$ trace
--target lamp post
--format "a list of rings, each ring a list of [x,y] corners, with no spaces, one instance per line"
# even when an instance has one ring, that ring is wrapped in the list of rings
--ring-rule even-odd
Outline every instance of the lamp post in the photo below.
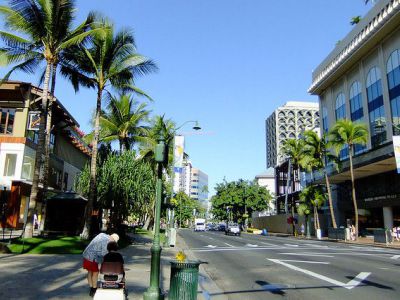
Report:
[[[161,293],[160,284],[160,258],[162,249],[160,245],[160,217],[161,209],[162,187],[162,177],[163,165],[167,160],[167,153],[164,140],[160,139],[157,144],[155,148],[155,160],[157,163],[157,172],[156,191],[155,214],[155,224],[153,244],[151,248],[151,265],[150,282],[150,286],[144,294],[144,300],[160,300],[164,299],[164,295]]]
[[[178,130],[188,123],[192,123],[196,124],[192,127],[192,129],[197,131],[202,129],[199,125],[199,122],[194,120],[190,120],[185,122],[176,128],[175,128],[173,133],[174,135],[173,147],[173,152],[175,152],[175,136]],[[168,242],[168,246],[171,245],[171,234],[170,229],[175,227],[174,226],[174,210],[171,211],[173,212],[167,214],[167,216],[170,216],[168,229],[167,230]],[[170,198],[172,199],[174,192],[174,187],[175,163],[175,153],[173,153],[173,157],[174,157],[171,170],[172,170],[171,177],[171,194]],[[170,208],[167,208],[168,212],[169,212]]]

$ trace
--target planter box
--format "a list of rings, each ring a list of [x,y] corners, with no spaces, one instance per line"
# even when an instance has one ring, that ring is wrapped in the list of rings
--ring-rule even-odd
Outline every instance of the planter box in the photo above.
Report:
[[[379,243],[385,243],[387,244],[392,242],[392,240],[391,231],[386,229],[375,229],[374,232],[374,242]]]
[[[328,238],[332,239],[341,240],[345,240],[346,238],[346,228],[329,228],[328,231]]]

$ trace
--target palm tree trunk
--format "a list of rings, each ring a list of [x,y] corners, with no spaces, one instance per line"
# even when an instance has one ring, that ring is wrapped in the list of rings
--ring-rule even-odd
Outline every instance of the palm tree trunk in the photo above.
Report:
[[[354,208],[355,218],[355,237],[356,241],[358,237],[358,231],[359,227],[358,220],[358,211],[356,195],[355,188],[354,172],[353,167],[352,157],[353,149],[353,145],[349,145],[349,149],[350,155],[349,154],[350,170],[351,175],[352,191],[352,196]]]
[[[314,211],[313,210],[314,216],[314,226],[315,232],[316,232],[318,228],[317,227],[316,211],[315,206],[314,205],[313,209]]]
[[[289,159],[288,164],[288,169],[287,182],[285,196],[285,214],[289,213],[288,212],[288,193],[291,182],[291,162]]]
[[[316,221],[315,220],[316,224],[316,229],[320,229],[320,225],[319,218],[318,210],[316,206],[314,206],[315,219]]]
[[[38,138],[38,142],[36,150],[34,171],[30,196],[28,212],[25,227],[24,234],[24,238],[31,238],[33,235],[33,219],[36,212],[37,201],[39,190],[40,169],[41,165],[44,145],[45,139],[45,114],[47,106],[48,96],[48,91],[51,69],[51,64],[47,63],[46,67],[44,84],[43,88],[42,101],[41,114],[39,127]]]
[[[329,204],[331,216],[332,224],[333,228],[335,228],[336,230],[337,226],[336,219],[334,213],[333,205],[332,201],[332,197],[330,185],[329,178],[326,171],[324,171],[325,175],[325,178],[327,190]]]
[[[43,186],[43,196],[41,216],[41,221],[39,230],[42,235],[45,228],[45,224],[47,212],[47,204],[48,180],[50,152],[50,143],[52,119],[52,107],[54,99],[55,86],[56,80],[56,74],[57,64],[53,64],[52,68],[51,93],[51,98],[48,102],[46,113],[46,131],[44,151],[45,155],[44,157],[43,170],[43,178],[42,182]]]
[[[88,239],[91,233],[91,226],[93,206],[97,196],[96,167],[97,160],[97,156],[98,148],[97,150],[99,135],[99,123],[101,110],[102,90],[99,86],[98,91],[96,110],[96,114],[95,121],[94,136],[92,144],[92,152],[90,174],[90,185],[89,190],[88,201],[85,212],[85,223],[81,237],[84,239]]]

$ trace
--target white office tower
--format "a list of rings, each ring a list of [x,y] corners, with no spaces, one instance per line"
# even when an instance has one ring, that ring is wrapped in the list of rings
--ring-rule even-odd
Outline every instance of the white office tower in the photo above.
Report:
[[[208,206],[208,175],[203,172],[199,169],[196,168],[192,168],[191,173],[191,179],[190,196],[191,198],[199,201],[206,209]]]
[[[285,140],[292,138],[296,139],[306,130],[317,128],[319,128],[319,107],[318,103],[310,102],[305,102],[291,101],[275,110],[266,120],[266,146],[267,168],[275,167],[283,162],[283,158],[281,154],[281,148]]]

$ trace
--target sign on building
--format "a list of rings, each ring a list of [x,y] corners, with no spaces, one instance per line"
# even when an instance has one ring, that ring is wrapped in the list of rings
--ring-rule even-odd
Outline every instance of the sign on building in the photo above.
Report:
[[[174,172],[176,173],[180,173],[182,172],[183,164],[184,144],[184,136],[175,136],[174,141]]]
[[[28,130],[39,130],[40,120],[40,111],[30,111],[28,114]]]

